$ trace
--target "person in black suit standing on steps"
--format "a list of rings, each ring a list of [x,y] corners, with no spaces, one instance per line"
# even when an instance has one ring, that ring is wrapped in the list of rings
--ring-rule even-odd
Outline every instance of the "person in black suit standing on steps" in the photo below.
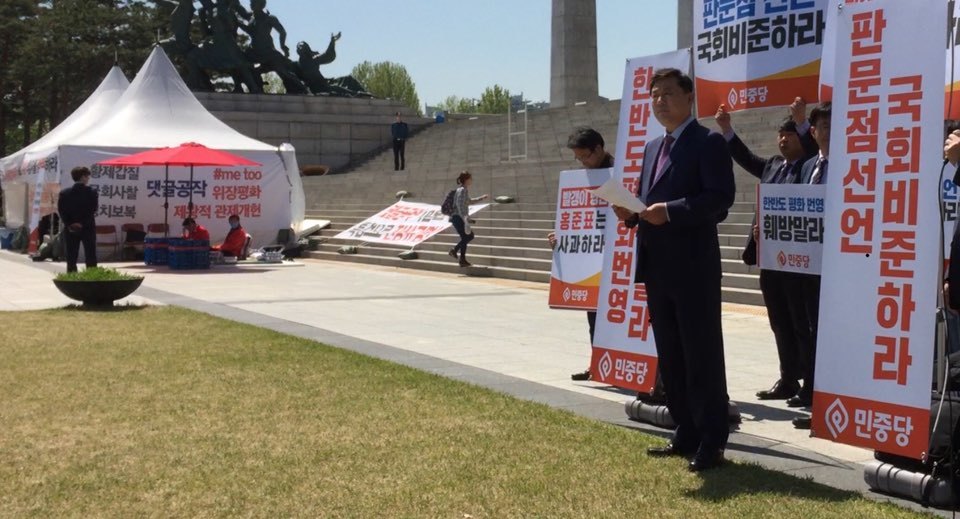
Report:
[[[92,174],[87,167],[76,167],[71,170],[71,176],[74,181],[74,185],[64,189],[60,192],[58,200],[58,211],[65,230],[65,237],[67,272],[76,272],[80,245],[83,243],[86,267],[97,267],[95,216],[99,207],[98,198],[98,193],[88,186]]]
[[[403,122],[401,116],[400,112],[396,112],[396,120],[391,126],[391,131],[394,156],[395,171],[405,169],[405,143],[409,136],[409,128],[407,123]]]
[[[786,400],[796,396],[800,388],[799,380],[803,378],[804,354],[808,350],[811,339],[810,327],[803,296],[804,275],[767,269],[761,269],[760,274],[760,287],[778,352],[780,376],[771,389],[758,392],[757,397],[761,400]],[[817,153],[817,146],[810,134],[806,116],[805,104],[799,96],[790,107],[791,115],[778,127],[777,144],[781,154],[765,159],[755,155],[737,135],[731,126],[731,116],[722,104],[718,110],[715,119],[722,132],[733,160],[750,174],[767,184],[794,184],[800,182],[801,170],[806,160]],[[744,263],[751,266],[757,265],[757,242],[759,230],[754,216],[750,235],[742,255]]]
[[[724,354],[721,319],[721,265],[717,225],[725,219],[734,199],[736,190],[730,154],[722,136],[701,126],[692,115],[694,92],[691,78],[677,69],[662,69],[655,72],[650,84],[653,109],[656,119],[666,128],[666,135],[650,140],[645,149],[639,197],[648,206],[642,213],[634,213],[620,206],[613,209],[627,227],[637,227],[637,281],[646,283],[649,310],[656,343],[660,371],[666,391],[668,408],[677,426],[671,442],[663,447],[647,449],[651,456],[693,456],[688,469],[697,472],[721,465],[729,432]]]

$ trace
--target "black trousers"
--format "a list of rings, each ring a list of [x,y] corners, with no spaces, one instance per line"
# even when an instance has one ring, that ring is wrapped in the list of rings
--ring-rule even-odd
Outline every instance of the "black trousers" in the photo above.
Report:
[[[460,240],[454,248],[454,252],[459,252],[459,256],[461,260],[465,259],[468,243],[472,241],[475,237],[475,233],[466,234],[465,229],[465,221],[458,215],[453,215],[451,218],[451,222],[460,237]]]
[[[649,308],[659,362],[659,372],[667,397],[667,407],[677,426],[673,439],[674,444],[684,450],[725,448],[729,433],[724,353],[721,319],[720,276],[700,275],[681,280],[674,276],[649,272],[646,283]]]
[[[595,331],[596,325],[597,311],[586,311],[589,330],[590,342],[592,347],[594,340]]]
[[[405,140],[401,139],[393,139],[393,146],[395,170],[403,170],[405,167]]]
[[[63,233],[65,240],[67,268],[67,272],[76,272],[80,246],[82,242],[84,250],[86,268],[97,267],[96,248],[96,235],[93,229],[85,230],[78,233],[67,231]]]
[[[806,312],[810,323],[811,337],[808,347],[802,354],[803,368],[804,387],[812,392],[814,385],[816,350],[818,331],[818,325],[820,301],[821,276],[817,275],[802,275],[801,279],[802,283],[805,307]]]
[[[760,271],[760,285],[771,328],[773,332],[778,353],[780,370],[780,379],[786,382],[797,382],[806,375],[806,354],[810,348],[811,336],[810,322],[808,317],[803,275],[764,269]]]

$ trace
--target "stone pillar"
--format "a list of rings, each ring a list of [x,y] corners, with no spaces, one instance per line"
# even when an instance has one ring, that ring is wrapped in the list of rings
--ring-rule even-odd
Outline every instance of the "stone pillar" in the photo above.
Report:
[[[596,0],[552,0],[551,90],[550,107],[569,106],[581,101],[592,102],[599,98],[598,78]]]
[[[678,12],[677,49],[687,48],[693,46],[693,18],[694,0],[677,0],[678,6]]]

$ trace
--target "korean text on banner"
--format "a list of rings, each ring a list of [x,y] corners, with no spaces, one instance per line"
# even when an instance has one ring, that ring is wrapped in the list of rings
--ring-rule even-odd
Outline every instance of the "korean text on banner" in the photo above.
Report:
[[[814,436],[919,459],[928,447],[930,396],[934,351],[938,285],[939,238],[938,178],[927,173],[935,168],[942,153],[943,65],[944,31],[916,31],[930,20],[942,19],[943,3],[939,0],[876,0],[846,5],[838,15],[834,107],[834,120],[845,130],[832,133],[831,170],[842,173],[828,177],[820,318],[813,414]]]
[[[549,297],[549,304],[552,308],[596,310],[602,266],[604,239],[608,204],[588,192],[610,179],[611,169],[564,171],[560,173],[555,229],[557,244],[554,248]]]
[[[759,236],[758,251],[759,267],[763,269],[810,274],[820,274],[823,243],[824,209],[824,196],[826,185],[783,184],[758,184]]]
[[[406,202],[400,201],[361,222],[338,234],[335,238],[340,239],[360,240],[365,242],[407,246],[415,246],[441,232],[451,226],[448,216],[443,214],[439,205]],[[469,213],[473,215],[490,204],[476,204],[469,207]]]
[[[798,95],[810,103],[818,98],[820,57],[825,31],[825,9],[830,0],[761,0],[746,2],[715,0],[695,0],[694,5],[694,37],[697,102],[697,110],[700,115],[713,114],[720,104],[726,104],[729,111],[790,104]]]
[[[617,218],[612,209],[607,208],[605,242],[591,366],[591,380],[642,392],[651,392],[655,382],[657,362],[653,332],[650,326],[644,285],[635,283],[636,256],[635,229],[627,229]],[[691,50],[683,49],[675,52],[628,60],[626,66],[613,172],[613,178],[619,179],[628,190],[636,194],[643,166],[645,146],[649,140],[663,134],[664,128],[653,116],[650,95],[650,80],[655,70],[662,68],[675,68],[688,73]]]

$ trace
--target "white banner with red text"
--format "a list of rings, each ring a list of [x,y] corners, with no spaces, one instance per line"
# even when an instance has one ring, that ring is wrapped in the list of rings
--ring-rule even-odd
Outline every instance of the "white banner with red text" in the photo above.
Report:
[[[364,242],[406,246],[412,247],[421,243],[450,227],[449,216],[442,214],[440,205],[400,201],[335,236],[336,239],[360,240]],[[469,214],[473,215],[491,204],[475,204],[469,206]]]
[[[821,51],[826,26],[825,11],[829,0],[757,0],[753,1],[711,0],[696,0],[694,4],[694,37],[697,103],[697,113],[701,116],[714,113],[719,105],[725,104],[729,111],[787,105],[799,96],[811,102],[817,100]]]
[[[948,0],[945,5],[949,37],[946,47],[945,68],[945,119],[960,119],[960,54],[956,51],[960,42],[960,3],[955,0]],[[833,51],[835,47],[836,33],[835,27],[837,16],[840,10],[835,4],[826,9],[826,28],[820,74],[820,101],[828,101],[832,99],[834,78],[835,59]],[[843,0],[848,4],[868,2],[873,0]],[[938,17],[927,22],[939,21]]]
[[[816,437],[919,459],[928,448],[929,416],[937,308],[940,217],[938,208],[939,178],[930,174],[940,162],[942,146],[944,31],[916,31],[932,20],[942,19],[943,0],[875,0],[844,6],[837,16],[836,81],[833,116],[840,130],[831,135],[831,174],[828,178],[821,299],[812,428]]]
[[[591,380],[641,392],[651,392],[655,383],[657,358],[653,333],[650,325],[644,284],[635,283],[636,256],[635,229],[627,229],[617,218],[612,209],[607,208],[603,258],[591,368]],[[690,49],[682,49],[674,52],[627,60],[614,160],[613,177],[622,181],[624,186],[633,193],[637,193],[644,157],[645,146],[649,140],[663,134],[665,130],[652,114],[649,82],[655,70],[663,68],[676,68],[688,74],[690,59]]]
[[[759,239],[757,243],[758,266],[762,269],[809,274],[820,274],[823,247],[824,197],[826,185],[785,184],[759,184],[757,188],[758,229]]]
[[[604,232],[609,204],[589,192],[609,181],[612,169],[564,171],[560,172],[554,234],[557,242],[554,248],[548,303],[551,308],[564,309],[596,310],[603,258]]]
[[[164,166],[127,167],[98,165],[98,162],[144,150],[94,149],[83,147],[62,146],[59,152],[60,183],[63,188],[73,184],[69,171],[75,166],[86,166],[92,171],[90,186],[98,193],[100,206],[96,216],[96,225],[112,225],[118,228],[123,223],[162,224],[166,215],[171,235],[180,235],[182,220],[188,216],[188,205],[191,195],[194,206],[193,215],[197,222],[209,230],[213,242],[221,242],[229,230],[227,219],[234,214],[239,216],[243,227],[252,237],[253,248],[275,242],[279,230],[292,227],[292,189],[279,153],[270,151],[230,151],[263,165],[259,166],[237,167],[194,167],[192,183],[189,167],[171,166],[167,180]],[[165,195],[169,205],[168,211],[164,209]]]

